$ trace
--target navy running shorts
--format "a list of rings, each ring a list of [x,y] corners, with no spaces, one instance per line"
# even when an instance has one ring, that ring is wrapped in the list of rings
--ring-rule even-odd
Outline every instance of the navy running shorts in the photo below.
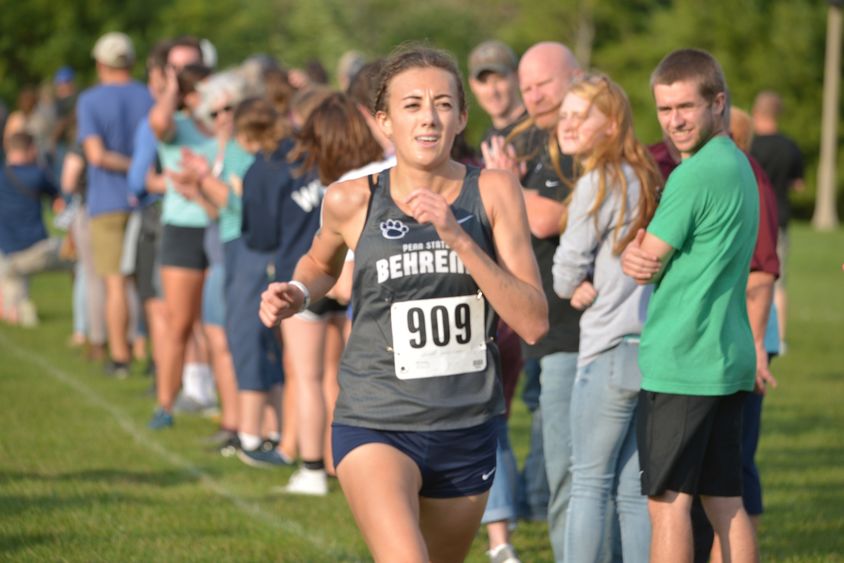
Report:
[[[496,452],[498,428],[503,422],[502,417],[494,417],[480,425],[464,429],[429,431],[395,431],[379,430],[334,423],[332,427],[332,442],[334,463],[337,468],[346,455],[357,447],[371,443],[382,443],[395,448],[411,458],[417,465],[422,476],[422,485],[418,495],[429,498],[452,498],[482,494],[491,488],[496,468]]]

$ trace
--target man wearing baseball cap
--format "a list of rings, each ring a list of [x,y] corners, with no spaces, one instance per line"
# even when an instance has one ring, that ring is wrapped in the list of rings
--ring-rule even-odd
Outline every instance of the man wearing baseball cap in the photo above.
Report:
[[[518,59],[510,47],[498,40],[490,40],[477,45],[468,57],[469,85],[481,108],[490,118],[492,125],[483,136],[482,145],[488,144],[492,137],[505,137],[528,116],[521,101],[517,73]],[[491,489],[481,523],[486,525],[489,544],[488,555],[491,561],[517,562],[518,558],[510,541],[510,525],[515,522],[518,515],[517,469],[515,457],[509,442],[507,423],[500,425],[496,456],[498,460],[496,477]],[[505,397],[509,409],[522,365],[519,337],[502,323],[499,328],[497,337],[502,360]]]
[[[492,122],[492,127],[484,137],[484,141],[493,135],[507,136],[516,124],[527,116],[519,94],[519,87],[517,71],[518,65],[517,57],[510,47],[496,39],[480,43],[469,55],[469,85],[480,106],[489,116]]]
[[[152,99],[147,88],[131,78],[131,70],[136,58],[131,39],[121,32],[111,32],[99,37],[92,51],[96,66],[99,84],[82,92],[76,106],[78,125],[77,141],[82,145],[88,166],[87,183],[87,208],[90,219],[91,244],[95,268],[105,281],[106,295],[106,319],[110,356],[106,369],[108,374],[120,377],[127,376],[130,357],[128,337],[129,311],[125,276],[121,273],[120,262],[126,225],[132,205],[126,176],[133,150],[133,134],[139,122],[145,118],[152,105]]]

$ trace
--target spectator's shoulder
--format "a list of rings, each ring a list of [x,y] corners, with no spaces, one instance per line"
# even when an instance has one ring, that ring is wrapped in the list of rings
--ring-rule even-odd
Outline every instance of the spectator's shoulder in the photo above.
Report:
[[[135,94],[141,99],[153,103],[154,101],[148,87],[145,85],[137,81],[130,82],[130,87]]]
[[[98,86],[93,86],[86,89],[79,94],[77,98],[77,107],[83,107],[87,106],[90,102],[90,100],[96,97],[96,93]]]

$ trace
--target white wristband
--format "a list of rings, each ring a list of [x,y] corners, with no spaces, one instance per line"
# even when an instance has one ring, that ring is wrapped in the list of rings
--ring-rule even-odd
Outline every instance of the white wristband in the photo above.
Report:
[[[304,284],[300,282],[295,280],[288,281],[288,285],[293,286],[299,289],[302,293],[304,297],[304,300],[302,305],[296,313],[300,313],[306,309],[310,304],[311,299],[309,290]]]

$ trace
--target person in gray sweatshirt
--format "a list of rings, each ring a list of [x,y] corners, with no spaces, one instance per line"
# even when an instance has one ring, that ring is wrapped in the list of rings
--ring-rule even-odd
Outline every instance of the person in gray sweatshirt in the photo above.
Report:
[[[570,298],[573,306],[584,311],[580,321],[580,341],[578,367],[572,397],[571,423],[573,444],[572,492],[566,529],[565,552],[573,561],[592,562],[600,560],[608,502],[612,496],[619,516],[623,561],[636,563],[648,561],[650,529],[646,499],[641,493],[635,430],[636,408],[641,375],[637,364],[638,344],[651,286],[640,286],[623,274],[619,255],[640,227],[644,229],[656,209],[657,189],[663,181],[645,146],[635,139],[629,102],[623,89],[602,74],[581,77],[570,88],[562,104],[556,139],[562,152],[574,156],[579,176],[571,195],[563,233],[553,261],[554,291],[562,298]]]

